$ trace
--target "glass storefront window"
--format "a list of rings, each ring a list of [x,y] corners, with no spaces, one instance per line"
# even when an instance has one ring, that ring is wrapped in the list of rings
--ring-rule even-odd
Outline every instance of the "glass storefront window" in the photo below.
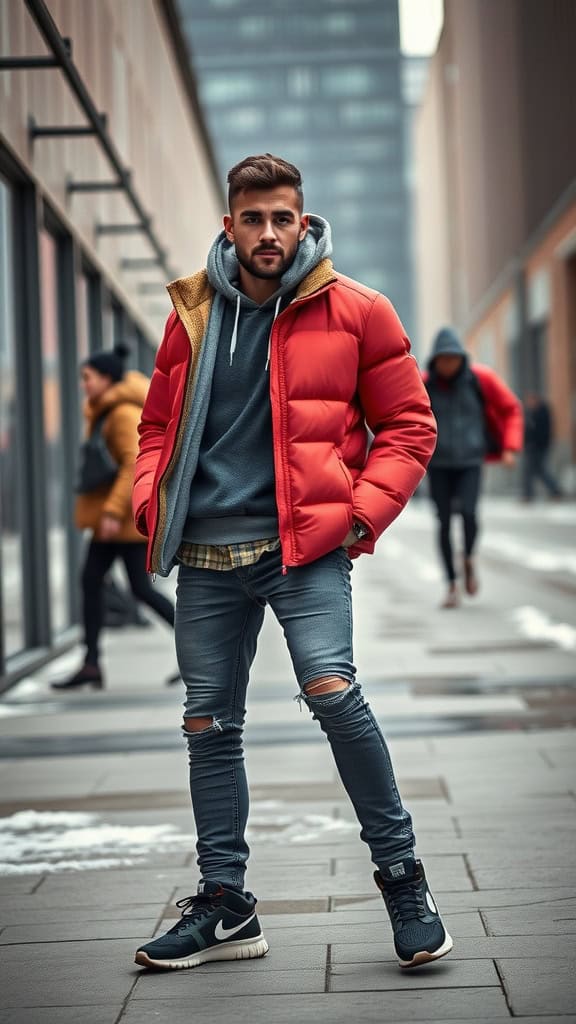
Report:
[[[104,350],[113,348],[114,342],[114,322],[113,313],[110,295],[108,293],[104,298],[102,312],[102,341]]]
[[[2,603],[2,627],[5,655],[10,656],[24,649],[25,643],[22,550],[23,545],[21,497],[22,493],[21,462],[20,413],[18,406],[14,324],[14,295],[12,275],[12,233],[11,229],[12,207],[10,188],[0,179],[0,548]]]
[[[58,282],[58,258],[57,241],[47,230],[41,230],[40,238],[43,398],[47,499],[46,517],[48,533],[49,589],[52,631],[54,636],[60,633],[70,624],[69,609],[69,575],[67,533],[67,511],[70,502],[64,460],[64,451],[62,423],[62,395],[60,365],[57,286]]]

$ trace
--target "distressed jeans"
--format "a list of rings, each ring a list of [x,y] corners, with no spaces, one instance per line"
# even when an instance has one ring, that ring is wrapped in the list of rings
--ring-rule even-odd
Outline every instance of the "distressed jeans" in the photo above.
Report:
[[[303,701],[328,738],[340,776],[361,824],[361,838],[367,843],[378,868],[414,854],[414,840],[411,817],[401,803],[386,742],[355,678],[352,649],[351,561],[346,550],[340,547],[316,561],[282,575],[280,551],[266,552],[255,565],[224,571],[179,566],[175,626],[178,665],[186,687],[185,718],[207,718],[213,720],[206,730],[185,733],[189,750],[191,795],[197,834],[198,863],[202,877],[242,889],[249,851],[245,836],[249,807],[249,798],[242,741],[247,686],[266,604],[270,605],[283,630]],[[349,682],[347,689],[311,696],[303,691],[307,683],[324,676],[337,676]]]

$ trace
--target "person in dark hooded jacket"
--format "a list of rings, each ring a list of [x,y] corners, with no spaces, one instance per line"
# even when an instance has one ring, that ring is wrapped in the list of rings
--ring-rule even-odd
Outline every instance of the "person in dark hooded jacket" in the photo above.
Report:
[[[493,370],[480,364],[471,364],[465,350],[453,329],[444,326],[435,338],[425,380],[438,428],[437,445],[428,468],[430,494],[437,511],[439,523],[438,540],[441,557],[448,583],[448,592],[442,606],[450,609],[461,603],[451,540],[451,518],[457,508],[463,520],[464,544],[463,574],[465,590],[471,597],[478,592],[478,579],[473,557],[478,530],[477,507],[480,491],[483,461],[500,461],[509,468],[515,465],[517,452],[521,450],[523,430],[522,408],[518,399]]]

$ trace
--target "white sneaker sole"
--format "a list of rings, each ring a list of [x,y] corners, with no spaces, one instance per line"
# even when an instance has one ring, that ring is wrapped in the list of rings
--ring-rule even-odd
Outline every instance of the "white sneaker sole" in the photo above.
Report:
[[[257,938],[241,940],[234,942],[227,942],[199,951],[195,956],[168,960],[158,960],[151,958],[143,949],[136,952],[135,963],[143,967],[175,970],[193,968],[208,962],[257,958],[265,956],[270,948],[262,933]]]
[[[399,959],[400,968],[407,969],[420,966],[434,961],[448,954],[453,949],[453,941],[450,935],[446,931],[446,937],[444,942],[438,949],[431,953],[425,950],[417,952],[410,961],[406,961]]]

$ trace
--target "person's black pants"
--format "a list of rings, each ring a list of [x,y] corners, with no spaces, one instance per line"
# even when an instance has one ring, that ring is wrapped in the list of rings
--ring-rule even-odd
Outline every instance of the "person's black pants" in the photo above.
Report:
[[[81,577],[83,600],[83,612],[86,652],[86,662],[93,665],[99,665],[99,639],[103,623],[103,580],[116,559],[121,558],[125,565],[131,590],[135,598],[150,607],[172,628],[174,624],[174,608],[171,602],[152,586],[146,571],[146,542],[101,542],[92,540],[89,546]]]
[[[459,469],[445,468],[437,468],[429,469],[428,474],[431,498],[436,507],[439,522],[438,539],[439,549],[448,580],[452,583],[456,578],[450,533],[451,517],[456,511],[462,516],[464,532],[464,548],[465,558],[472,555],[478,531],[476,508],[479,496],[481,480],[481,465]]]
[[[543,448],[536,448],[526,447],[524,454],[523,471],[523,494],[526,500],[532,499],[534,492],[534,482],[539,479],[545,486],[550,494],[557,497],[561,495],[561,489],[547,466],[547,450]]]

